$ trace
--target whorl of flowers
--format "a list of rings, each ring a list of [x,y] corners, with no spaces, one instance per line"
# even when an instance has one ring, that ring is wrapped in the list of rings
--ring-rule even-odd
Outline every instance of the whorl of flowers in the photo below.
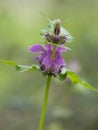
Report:
[[[62,68],[66,66],[66,64],[63,58],[62,57],[62,53],[65,51],[67,51],[67,49],[64,45],[66,42],[71,40],[72,38],[72,36],[62,27],[61,22],[58,18],[57,20],[51,21],[50,22],[50,23],[46,29],[42,30],[41,35],[46,41],[46,45],[45,43],[43,46],[39,44],[35,44],[35,45],[29,47],[29,50],[32,52],[39,53],[39,56],[35,57],[35,60],[39,62],[41,71],[42,71],[44,75],[50,74],[56,76],[60,73]]]

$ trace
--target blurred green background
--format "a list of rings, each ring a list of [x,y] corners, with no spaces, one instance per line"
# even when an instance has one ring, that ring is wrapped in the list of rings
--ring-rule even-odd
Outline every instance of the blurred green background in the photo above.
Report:
[[[45,17],[41,15],[40,11],[43,11],[49,18],[53,20],[57,18],[61,19],[65,28],[72,34],[74,38],[73,42],[67,45],[72,48],[72,51],[69,51],[63,55],[65,59],[67,64],[71,69],[75,71],[86,81],[87,81],[96,88],[98,89],[98,0],[0,0],[0,59],[4,59],[13,60],[20,64],[29,65],[36,63],[34,60],[34,55],[28,49],[29,46],[35,43],[42,43],[43,41],[40,37],[40,30],[46,27],[48,22]],[[41,109],[45,86],[46,78],[41,74],[37,72],[18,73],[14,68],[0,63],[0,130],[37,130]],[[57,79],[52,80],[48,103],[46,116],[44,126],[44,130],[98,130],[98,94],[90,91],[78,85],[73,85],[69,82],[59,82]]]

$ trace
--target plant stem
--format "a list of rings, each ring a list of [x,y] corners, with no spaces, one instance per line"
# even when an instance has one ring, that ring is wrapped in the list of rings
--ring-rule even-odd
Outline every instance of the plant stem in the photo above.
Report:
[[[52,59],[53,61],[55,57],[56,47],[55,45],[52,52]]]
[[[38,130],[42,130],[44,121],[46,108],[48,97],[50,84],[51,79],[51,75],[48,75],[47,80],[45,93],[44,98],[42,109],[41,116],[40,117],[39,126]]]

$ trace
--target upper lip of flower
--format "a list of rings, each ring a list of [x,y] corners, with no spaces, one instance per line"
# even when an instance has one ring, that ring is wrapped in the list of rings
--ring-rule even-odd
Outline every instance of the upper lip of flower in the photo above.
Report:
[[[53,45],[49,44],[44,44],[46,45],[42,46],[40,44],[36,44],[31,46],[30,45],[29,49],[31,52],[36,53],[40,52],[40,53],[46,50],[47,51],[52,51],[53,49]],[[59,53],[61,53],[67,50],[67,48],[66,48],[62,45],[58,46],[57,45],[56,51]]]

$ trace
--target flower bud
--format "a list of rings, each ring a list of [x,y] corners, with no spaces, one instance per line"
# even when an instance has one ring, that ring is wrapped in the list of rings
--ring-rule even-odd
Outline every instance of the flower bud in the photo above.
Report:
[[[51,37],[49,33],[47,33],[46,35],[45,33],[45,37],[48,42],[50,42],[51,41]]]
[[[54,28],[54,33],[55,35],[59,35],[60,33],[60,28]]]
[[[60,44],[64,44],[67,40],[66,36],[60,36]]]
[[[52,40],[54,43],[58,43],[60,39],[61,38],[57,35],[53,36]]]
[[[55,35],[59,35],[60,33],[61,21],[58,19],[54,21],[54,33]]]
[[[61,27],[61,23],[60,19],[56,19],[54,22],[54,27],[56,28],[60,28]]]

